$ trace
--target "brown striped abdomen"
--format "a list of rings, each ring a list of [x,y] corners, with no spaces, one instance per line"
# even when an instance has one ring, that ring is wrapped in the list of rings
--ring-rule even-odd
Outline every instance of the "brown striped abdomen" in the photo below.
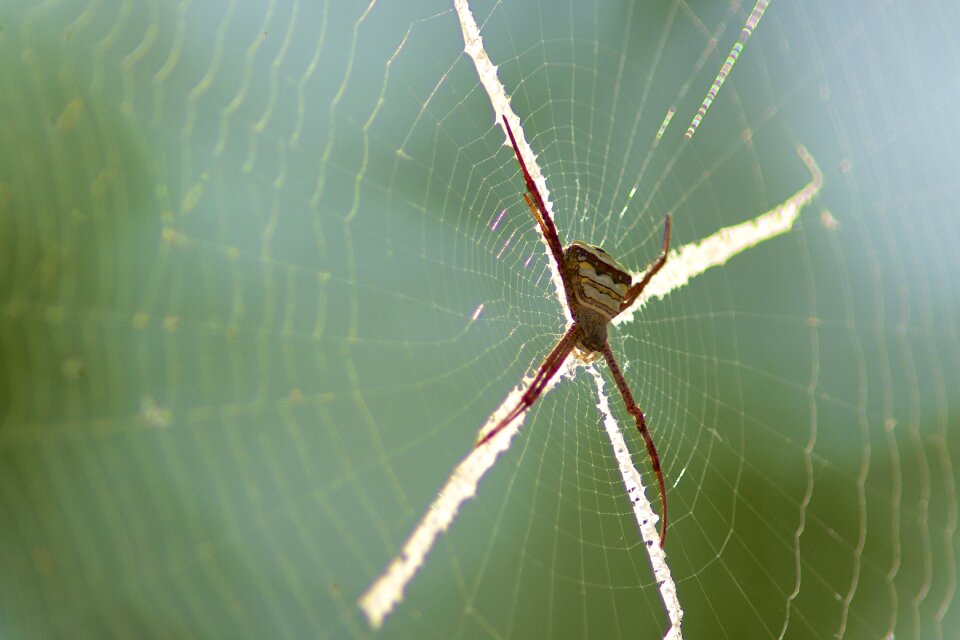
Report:
[[[568,245],[564,251],[564,271],[575,299],[572,304],[571,312],[575,320],[579,320],[580,308],[588,309],[599,315],[607,322],[620,313],[620,307],[632,282],[632,276],[608,254],[598,247],[577,241]]]

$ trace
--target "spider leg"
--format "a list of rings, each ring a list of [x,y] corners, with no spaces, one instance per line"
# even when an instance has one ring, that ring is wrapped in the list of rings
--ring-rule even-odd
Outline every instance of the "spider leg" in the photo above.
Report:
[[[665,219],[664,230],[664,238],[661,252],[658,256],[649,266],[642,279],[628,290],[620,307],[621,312],[630,307],[656,273],[665,265],[669,249],[671,229],[671,216],[668,214]]]
[[[637,405],[618,365],[608,342],[603,347],[602,352],[629,413],[635,418],[637,428],[644,441],[659,487],[662,509],[662,515],[660,533],[660,547],[664,547],[667,524],[667,506],[665,486],[660,461],[651,435],[648,430],[643,412]]]
[[[545,237],[549,234],[549,228],[528,194],[524,192],[524,198],[528,206],[533,214],[541,229],[541,230]]]
[[[559,270],[563,274],[563,247],[556,228],[546,209],[545,204],[525,164],[506,116],[502,115],[503,121],[517,159],[523,172],[528,191],[533,199],[533,204],[527,199],[528,204],[541,228]]]
[[[558,371],[580,338],[580,328],[575,322],[556,344],[540,366],[533,380],[522,395],[520,400],[514,408],[490,430],[479,438],[475,446],[481,446],[490,440],[505,427],[533,405],[543,392],[547,384]]]

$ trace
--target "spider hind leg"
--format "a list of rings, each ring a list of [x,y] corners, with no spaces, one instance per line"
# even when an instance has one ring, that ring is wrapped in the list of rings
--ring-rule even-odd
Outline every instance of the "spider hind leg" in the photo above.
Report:
[[[493,427],[488,430],[482,430],[475,445],[477,447],[484,445],[497,434],[531,407],[543,393],[549,382],[558,372],[569,355],[579,343],[581,334],[579,325],[574,323],[552,349],[538,369],[532,380],[513,409]]]

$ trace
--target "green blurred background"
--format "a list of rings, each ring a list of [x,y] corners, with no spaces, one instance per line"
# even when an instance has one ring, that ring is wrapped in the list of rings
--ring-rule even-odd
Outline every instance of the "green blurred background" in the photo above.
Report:
[[[521,197],[522,179],[464,48],[456,16],[448,3],[182,0],[8,0],[0,6],[0,637],[365,637],[371,634],[355,600],[387,564],[501,399],[546,352],[563,327],[541,243]],[[597,243],[636,270],[656,255],[664,215],[673,213],[675,247],[760,214],[810,181],[794,147],[803,143],[824,170],[824,187],[791,233],[749,251],[645,309],[612,340],[657,441],[668,482],[672,519],[668,555],[690,638],[960,637],[956,598],[960,237],[957,106],[960,101],[960,12],[955,2],[773,2],[692,142],[682,136],[753,5],[664,2],[475,3],[474,16],[548,181],[562,237]],[[591,380],[582,373],[547,396],[430,557],[380,637],[659,637],[667,628],[665,613],[597,411]],[[652,481],[639,439],[627,431],[638,468]],[[656,148],[654,136],[671,106],[677,115]]]

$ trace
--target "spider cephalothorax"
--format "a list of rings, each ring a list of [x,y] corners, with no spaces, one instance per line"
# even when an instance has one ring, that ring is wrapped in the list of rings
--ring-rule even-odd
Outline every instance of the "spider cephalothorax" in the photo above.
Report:
[[[573,322],[545,359],[516,406],[490,430],[482,434],[476,446],[482,446],[531,406],[540,397],[549,381],[560,369],[567,357],[575,350],[603,355],[629,413],[634,417],[639,432],[644,441],[660,489],[662,508],[660,544],[665,542],[667,515],[666,491],[659,459],[643,413],[637,405],[618,365],[608,342],[608,325],[615,317],[631,306],[652,278],[665,264],[669,247],[671,218],[666,216],[663,245],[660,254],[649,266],[643,278],[635,283],[627,270],[599,247],[576,241],[564,248],[554,224],[524,162],[507,118],[503,115],[503,122],[524,176],[528,192],[524,197],[546,240],[561,276],[564,292]]]

